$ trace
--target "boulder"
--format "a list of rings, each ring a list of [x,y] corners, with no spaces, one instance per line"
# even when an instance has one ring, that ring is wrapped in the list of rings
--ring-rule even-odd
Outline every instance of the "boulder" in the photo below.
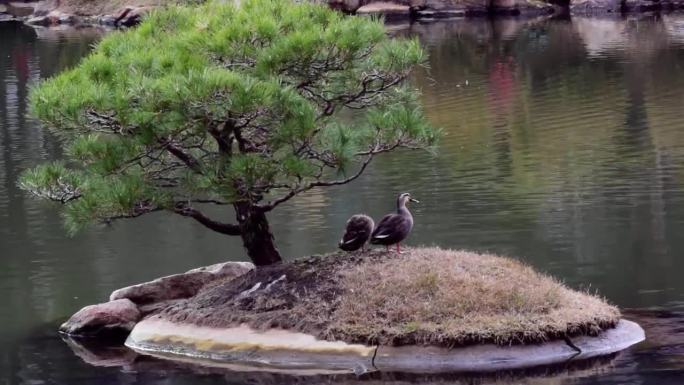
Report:
[[[401,16],[403,15],[408,16],[410,13],[410,9],[409,5],[400,4],[391,2],[373,2],[360,7],[356,11],[357,14],[394,16]]]
[[[203,287],[208,284],[219,279],[228,279],[236,277],[254,269],[254,264],[247,262],[227,262],[191,270],[185,273],[172,275],[156,279],[152,281],[127,287],[114,291],[110,297],[110,301],[113,301],[126,298],[139,305],[192,297]]]
[[[118,338],[127,336],[141,317],[141,313],[133,302],[127,299],[121,299],[105,303],[87,306],[83,308],[73,315],[70,319],[60,326],[60,332],[73,336],[84,337],[99,337]]]

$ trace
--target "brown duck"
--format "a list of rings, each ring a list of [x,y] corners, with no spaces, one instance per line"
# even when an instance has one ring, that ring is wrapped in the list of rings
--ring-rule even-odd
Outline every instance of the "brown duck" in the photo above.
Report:
[[[364,249],[366,244],[370,238],[374,228],[374,223],[373,219],[366,215],[360,214],[352,216],[347,222],[345,232],[342,238],[339,242],[339,248],[345,251],[354,251],[360,249]]]
[[[385,245],[388,251],[390,245],[396,244],[397,252],[400,252],[400,242],[407,238],[413,227],[413,218],[406,205],[409,202],[419,203],[419,201],[411,197],[410,193],[401,193],[397,199],[397,212],[386,215],[376,226],[371,236],[371,243],[376,244]]]

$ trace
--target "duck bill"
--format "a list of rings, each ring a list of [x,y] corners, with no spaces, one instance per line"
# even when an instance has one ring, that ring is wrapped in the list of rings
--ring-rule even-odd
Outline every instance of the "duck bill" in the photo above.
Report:
[[[420,201],[416,199],[412,198],[410,198],[409,201],[412,202],[416,203],[420,203]]]

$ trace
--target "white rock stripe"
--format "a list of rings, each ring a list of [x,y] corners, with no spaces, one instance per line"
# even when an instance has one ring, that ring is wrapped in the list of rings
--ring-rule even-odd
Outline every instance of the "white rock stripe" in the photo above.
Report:
[[[595,357],[618,352],[645,339],[645,333],[639,325],[627,320],[621,320],[616,328],[608,330],[595,337],[585,336],[572,339],[573,344],[580,349],[581,353],[563,341],[553,341],[543,344],[512,346],[480,345],[451,349],[421,346],[379,347],[320,340],[311,335],[279,329],[257,331],[245,325],[232,328],[214,328],[174,323],[154,317],[137,323],[125,344],[138,352],[179,359],[185,357],[203,360],[204,364],[215,366],[258,366],[255,370],[272,371],[292,370],[302,374],[319,374],[325,372],[362,372],[374,370],[412,372],[486,372],[527,368]]]

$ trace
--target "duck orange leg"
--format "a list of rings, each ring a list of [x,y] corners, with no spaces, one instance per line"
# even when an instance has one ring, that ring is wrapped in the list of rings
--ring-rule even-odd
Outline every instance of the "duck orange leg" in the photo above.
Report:
[[[396,247],[397,253],[401,254],[399,253],[401,253],[400,247],[400,243],[397,243]]]
[[[389,253],[389,245],[386,245],[386,252]]]

